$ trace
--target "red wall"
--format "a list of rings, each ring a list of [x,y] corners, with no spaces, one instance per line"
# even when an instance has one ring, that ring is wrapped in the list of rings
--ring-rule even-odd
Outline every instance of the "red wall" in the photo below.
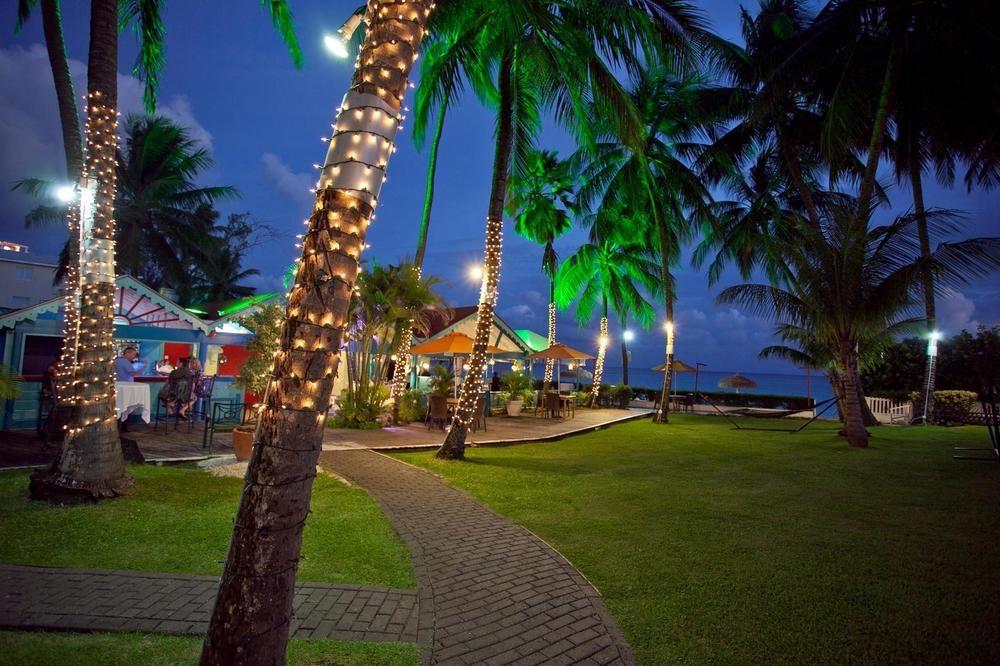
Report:
[[[227,362],[218,366],[218,375],[230,377],[237,375],[249,356],[248,350],[244,346],[230,345],[222,345],[222,353],[227,357]],[[256,403],[260,401],[260,397],[253,395],[249,391],[245,391],[244,396],[244,404]]]
[[[164,344],[164,354],[169,360],[170,364],[176,367],[178,365],[180,358],[188,357],[191,356],[191,345],[186,343],[166,342]]]

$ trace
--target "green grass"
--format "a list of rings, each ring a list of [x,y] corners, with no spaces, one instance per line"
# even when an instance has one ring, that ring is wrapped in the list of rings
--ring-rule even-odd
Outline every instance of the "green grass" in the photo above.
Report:
[[[441,462],[428,453],[400,453],[397,458],[429,468],[557,547],[600,589],[641,662],[846,662],[851,661],[1000,662],[1000,464],[952,461],[953,444],[983,446],[988,436],[983,428],[876,428],[868,450],[849,449],[830,423],[814,426],[801,435],[731,430],[727,421],[710,417],[676,416],[666,428],[642,420],[555,443],[468,450],[468,462]]]
[[[52,664],[73,664],[77,666],[119,666],[126,665],[147,666],[197,664],[201,646],[201,639],[193,637],[133,634],[88,634],[0,632],[0,662],[28,666],[48,666]],[[390,643],[355,643],[324,641],[295,641],[289,643],[287,658],[289,666],[301,666],[318,664],[351,666],[414,665],[418,663],[417,647],[413,645]]]
[[[61,567],[102,568],[212,575],[221,574],[243,479],[213,477],[200,469],[134,466],[129,470],[137,482],[132,495],[90,506],[54,507],[27,499],[28,471],[0,472],[0,563]],[[305,581],[415,588],[408,551],[373,500],[361,489],[351,488],[321,473],[313,486],[312,511],[306,526],[298,579]]]

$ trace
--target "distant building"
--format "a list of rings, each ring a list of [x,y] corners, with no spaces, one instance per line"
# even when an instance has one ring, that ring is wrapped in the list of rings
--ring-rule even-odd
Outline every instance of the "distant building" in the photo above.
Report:
[[[28,252],[27,245],[0,240],[0,313],[29,307],[48,299],[61,295],[60,287],[52,283],[57,270],[57,261],[53,258]]]

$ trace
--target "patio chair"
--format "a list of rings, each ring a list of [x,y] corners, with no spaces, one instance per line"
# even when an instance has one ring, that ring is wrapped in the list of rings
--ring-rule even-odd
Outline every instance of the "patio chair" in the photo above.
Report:
[[[554,419],[561,411],[561,403],[560,396],[556,393],[546,393],[544,397],[545,403],[545,411],[549,413]]]
[[[194,421],[199,416],[204,420],[209,419],[209,412],[211,408],[211,400],[216,379],[215,375],[208,376],[204,375],[199,375],[193,384],[193,396],[196,401],[193,407],[188,411],[189,423],[189,432],[192,431]]]
[[[428,397],[428,404],[427,426],[429,430],[433,424],[437,423],[440,429],[444,429],[449,417],[448,403],[446,397],[433,395]]]
[[[157,431],[160,421],[168,422],[172,417],[175,424],[175,430],[177,430],[180,419],[179,413],[180,405],[191,399],[194,387],[193,382],[189,379],[178,379],[180,380],[169,381],[161,388],[156,401],[157,405],[154,416],[154,431]],[[173,414],[167,413],[167,402],[174,402]],[[160,414],[162,409],[164,413]]]
[[[535,390],[534,411],[534,416],[538,416],[540,412],[544,416],[546,412],[545,399],[546,394],[544,390]]]
[[[486,430],[486,393],[480,393],[477,398],[475,408],[474,408],[471,426],[471,431],[475,432],[481,428],[482,430]]]

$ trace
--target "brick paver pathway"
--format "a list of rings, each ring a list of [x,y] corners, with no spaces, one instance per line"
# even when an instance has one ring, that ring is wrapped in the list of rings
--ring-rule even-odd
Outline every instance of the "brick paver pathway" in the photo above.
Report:
[[[0,628],[75,630],[131,631],[197,635],[205,633],[218,586],[218,579],[213,577],[109,570],[63,569],[0,565]],[[416,642],[417,637],[417,592],[411,590],[311,583],[298,583],[296,589],[292,635],[296,638],[343,640]]]
[[[465,492],[450,487],[430,473],[370,451],[324,451],[320,464],[366,489],[378,502],[410,548],[419,590],[418,638],[423,663],[634,663],[634,657],[602,601],[598,592],[567,560],[527,530],[490,511]]]

